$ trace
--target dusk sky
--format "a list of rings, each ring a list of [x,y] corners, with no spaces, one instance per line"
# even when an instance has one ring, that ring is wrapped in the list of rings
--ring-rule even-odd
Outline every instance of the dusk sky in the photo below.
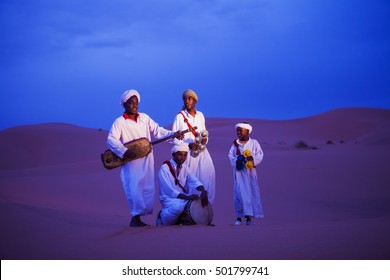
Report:
[[[386,0],[188,0],[109,0],[0,0],[1,101],[0,110],[0,130],[18,125],[52,122],[65,122],[85,127],[109,129],[112,123],[123,111],[119,104],[121,94],[127,89],[136,88],[141,94],[140,112],[145,112],[161,125],[170,124],[182,106],[181,93],[188,88],[195,90],[200,98],[196,107],[208,117],[272,119],[278,120],[304,117],[341,107],[369,107],[390,109],[390,1]]]

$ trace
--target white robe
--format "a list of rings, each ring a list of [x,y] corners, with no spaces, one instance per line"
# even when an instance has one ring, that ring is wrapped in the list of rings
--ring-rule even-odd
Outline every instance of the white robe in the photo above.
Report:
[[[234,186],[234,206],[237,219],[247,215],[253,217],[263,217],[263,211],[260,196],[259,186],[256,168],[247,169],[245,166],[242,170],[236,170],[236,162],[237,156],[236,151],[236,147],[233,143],[228,155],[232,168],[233,166]],[[237,140],[241,156],[245,150],[250,150],[253,157],[255,166],[259,165],[263,159],[263,152],[260,145],[257,140],[251,138],[243,145]]]
[[[186,163],[189,167],[191,171],[202,183],[205,189],[208,193],[208,200],[212,205],[215,199],[216,185],[216,178],[214,165],[206,146],[206,148],[204,151],[200,153],[198,157],[194,158],[189,153],[187,158]],[[192,117],[186,110],[182,111],[188,120],[192,127],[197,126],[196,132],[199,132],[206,129],[205,122],[205,118],[202,112],[196,111],[195,117]],[[188,127],[184,120],[183,116],[179,112],[174,119],[172,130],[175,131],[182,131],[188,129]],[[184,134],[184,139],[180,140],[174,139],[174,142],[177,143],[184,142],[189,144],[194,142],[195,136],[191,132]]]
[[[155,194],[154,162],[153,151],[145,157],[131,161],[122,165],[120,175],[127,201],[128,201],[131,215],[134,216],[139,214],[143,215],[152,214]],[[108,134],[107,143],[108,147],[118,156],[122,158],[127,149],[123,144],[145,136],[150,141],[152,136],[155,138],[161,138],[172,135],[174,132],[165,129],[161,127],[147,115],[140,112],[136,122],[130,119],[126,119],[122,116],[117,118],[114,122]]]
[[[195,193],[200,195],[200,191],[195,189],[202,184],[191,172],[189,168],[186,164],[183,164],[178,176],[178,179],[185,190],[184,192],[180,186],[175,184],[175,180],[167,164],[163,164],[160,169],[158,174],[159,190],[159,196],[162,207],[160,215],[163,225],[172,225],[176,224],[180,215],[184,210],[186,204],[188,200],[178,198],[178,195],[181,193],[188,195],[190,193]],[[177,164],[172,158],[170,161],[175,172],[176,172]]]

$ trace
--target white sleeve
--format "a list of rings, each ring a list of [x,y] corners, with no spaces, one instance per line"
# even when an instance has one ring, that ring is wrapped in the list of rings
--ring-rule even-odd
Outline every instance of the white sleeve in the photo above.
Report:
[[[257,140],[254,140],[254,148],[253,152],[254,154],[252,155],[254,160],[254,165],[257,166],[262,162],[264,155],[264,154],[260,145]]]
[[[175,117],[172,127],[172,131],[177,132],[175,131],[182,130],[184,129],[181,129],[180,121],[180,117],[183,117],[179,114]],[[183,143],[183,140],[180,140],[175,138],[171,140],[171,143],[174,144],[179,144]]]
[[[127,149],[123,144],[121,140],[122,129],[121,128],[120,122],[119,120],[115,120],[109,132],[106,143],[109,149],[115,154],[119,157],[122,158]]]
[[[188,167],[186,181],[186,187],[187,185],[189,189],[190,188],[194,190],[196,190],[196,188],[202,185],[203,186],[205,185],[201,182],[199,180],[195,175],[193,175],[189,169]]]
[[[236,158],[237,160],[236,153],[236,149],[235,145],[232,145],[229,151],[229,152],[228,156],[232,167],[235,167],[236,165]]]
[[[150,131],[154,138],[159,139],[170,136],[174,134],[174,132],[166,129],[164,127],[160,127],[157,122],[156,122],[152,119],[149,116],[148,119],[148,124]]]

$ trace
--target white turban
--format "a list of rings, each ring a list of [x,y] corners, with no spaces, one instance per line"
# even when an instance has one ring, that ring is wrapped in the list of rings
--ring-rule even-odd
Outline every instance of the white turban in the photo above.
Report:
[[[249,130],[249,133],[253,132],[252,131],[252,126],[247,123],[239,123],[235,125],[235,128],[239,128],[237,127],[243,128]]]
[[[180,143],[182,144],[176,144],[172,147],[171,152],[172,154],[175,153],[179,151],[184,152],[189,152],[189,148],[188,144],[184,143]]]
[[[140,95],[137,90],[131,89],[130,90],[126,90],[122,95],[121,98],[120,102],[121,100],[121,104],[123,107],[123,105],[127,100],[133,96],[136,96],[138,98],[138,102],[140,102]]]

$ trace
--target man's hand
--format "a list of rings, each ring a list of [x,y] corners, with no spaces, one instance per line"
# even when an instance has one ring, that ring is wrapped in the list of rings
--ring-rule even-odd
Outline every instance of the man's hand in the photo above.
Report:
[[[195,194],[189,195],[189,196],[185,194],[181,193],[177,196],[177,197],[184,200],[188,200],[190,201],[199,199],[199,196]]]
[[[191,201],[199,199],[199,196],[195,194],[193,194],[187,197],[189,198],[186,200],[191,200]]]
[[[201,198],[201,203],[202,207],[203,207],[207,206],[208,202],[208,196],[207,191],[203,190],[205,191],[202,191],[200,198]]]
[[[183,140],[184,138],[184,133],[182,133],[179,131],[175,132],[178,134],[175,138],[179,140]]]
[[[207,206],[208,202],[208,194],[206,190],[204,189],[204,185],[203,187],[202,185],[197,187],[197,190],[201,191],[200,200],[201,198],[201,203],[202,207],[203,207]]]
[[[192,150],[197,150],[199,147],[199,145],[195,143],[190,143],[189,145],[189,149]]]

